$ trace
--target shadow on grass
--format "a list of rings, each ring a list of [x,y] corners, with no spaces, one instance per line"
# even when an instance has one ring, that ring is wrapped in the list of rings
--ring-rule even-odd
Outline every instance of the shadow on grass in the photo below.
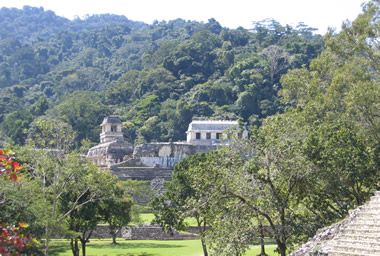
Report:
[[[136,254],[137,253],[132,253],[120,254],[116,254],[116,256],[156,256],[156,254],[151,254],[144,252],[143,252]],[[95,255],[87,254],[87,256],[97,256],[99,255]],[[104,255],[102,256],[106,256],[108,255]]]
[[[55,256],[65,252],[69,247],[70,249],[70,245],[65,244],[61,243],[63,244],[58,244],[50,245],[49,248],[49,255]]]
[[[113,247],[111,248],[126,249],[160,249],[171,248],[175,248],[186,247],[181,245],[177,245],[158,243],[160,244],[145,242],[137,242],[135,243],[130,243],[110,244],[106,243],[102,244],[90,244],[88,245],[92,247],[90,248],[95,248],[99,249],[104,248],[108,248]]]

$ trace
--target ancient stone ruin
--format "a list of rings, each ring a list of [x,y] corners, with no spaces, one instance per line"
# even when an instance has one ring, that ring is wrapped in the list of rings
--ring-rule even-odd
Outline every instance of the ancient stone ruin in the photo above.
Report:
[[[130,155],[133,151],[133,147],[131,144],[124,141],[123,134],[121,129],[122,123],[119,117],[113,116],[105,117],[101,125],[102,131],[100,135],[100,143],[96,146],[89,149],[88,153],[86,158],[91,160],[94,163],[104,168],[108,168],[114,164],[122,162],[125,155]]]
[[[318,231],[316,235],[303,245],[296,251],[290,254],[289,256],[338,256],[346,255],[351,256],[369,256],[380,255],[380,191],[377,191],[368,203],[355,209],[347,218],[340,222],[329,227],[324,228]]]
[[[124,141],[123,134],[121,129],[122,123],[119,117],[115,116],[107,116],[101,124],[102,130],[100,137],[100,144],[88,150],[87,158],[105,169],[109,169],[112,173],[118,176],[120,180],[134,179],[150,182],[153,188],[159,189],[163,182],[171,179],[171,174],[175,165],[184,158],[199,152],[208,152],[219,148],[229,143],[227,132],[239,138],[246,138],[248,135],[248,130],[240,128],[237,121],[215,120],[196,120],[191,122],[187,132],[187,141],[171,142],[162,142],[142,144],[135,147]]]

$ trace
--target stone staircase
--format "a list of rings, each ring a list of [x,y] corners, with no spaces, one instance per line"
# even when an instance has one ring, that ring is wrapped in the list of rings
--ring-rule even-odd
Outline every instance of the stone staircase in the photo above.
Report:
[[[380,191],[377,191],[368,203],[361,207],[361,209],[357,212],[357,216],[348,224],[344,230],[331,241],[331,249],[328,254],[330,256],[341,256],[345,255],[350,256],[373,256],[375,255],[380,256]]]

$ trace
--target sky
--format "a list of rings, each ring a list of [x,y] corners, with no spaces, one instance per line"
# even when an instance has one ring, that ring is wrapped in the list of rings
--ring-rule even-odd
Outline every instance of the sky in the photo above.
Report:
[[[57,15],[72,19],[76,17],[82,18],[86,15],[110,13],[126,16],[129,20],[140,21],[150,24],[155,20],[161,21],[164,20],[168,21],[179,18],[186,20],[206,21],[214,17],[223,27],[234,28],[241,26],[248,29],[253,27],[252,22],[272,18],[284,25],[288,24],[294,27],[300,22],[303,22],[310,27],[317,28],[319,34],[324,34],[330,26],[339,30],[343,21],[348,20],[354,20],[361,11],[361,4],[366,0],[0,0],[0,7],[12,7],[21,8],[25,5],[36,7],[42,7],[46,10],[53,10]]]

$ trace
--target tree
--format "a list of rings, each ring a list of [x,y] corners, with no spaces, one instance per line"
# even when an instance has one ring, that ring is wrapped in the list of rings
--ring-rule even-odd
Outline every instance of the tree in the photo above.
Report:
[[[186,203],[190,209],[200,209],[207,221],[209,228],[203,235],[205,241],[212,254],[221,255],[241,255],[253,240],[252,231],[248,229],[252,226],[252,217],[246,207],[237,200],[232,200],[225,192],[237,184],[233,183],[239,175],[236,167],[241,166],[240,158],[230,155],[231,151],[223,150],[214,151],[208,154],[207,160],[203,162],[192,170],[191,174],[193,178],[193,187],[195,196],[188,199]]]
[[[138,130],[138,138],[140,143],[145,142],[157,141],[159,137],[161,134],[160,124],[157,116],[152,116],[145,121],[143,126]]]
[[[207,209],[193,207],[186,202],[191,199],[196,200],[195,186],[197,186],[193,179],[193,169],[202,164],[206,159],[206,154],[202,153],[199,153],[188,157],[180,162],[174,167],[174,171],[172,175],[172,181],[164,184],[166,191],[160,196],[154,198],[151,203],[153,212],[155,216],[153,223],[158,223],[167,232],[173,233],[174,229],[179,230],[186,230],[187,226],[185,222],[185,217],[194,217],[196,220],[200,235],[203,251],[205,256],[208,255],[204,234],[207,226],[205,211]]]
[[[80,141],[85,138],[86,138],[92,141],[98,141],[98,138],[100,131],[98,124],[102,122],[103,118],[111,113],[109,107],[103,104],[101,97],[97,94],[84,91],[76,92],[69,96],[52,110],[52,115],[56,115],[56,118],[61,120],[69,124],[77,134],[76,141]]]
[[[50,107],[49,106],[47,99],[45,97],[41,96],[31,107],[30,111],[32,115],[36,116],[40,116],[45,114],[46,110]]]
[[[265,62],[266,67],[269,68],[269,72],[270,80],[273,86],[275,83],[275,76],[277,75],[291,65],[293,58],[290,54],[277,45],[272,45],[262,50],[264,51],[261,52],[261,53]]]
[[[258,131],[253,130],[249,140],[234,143],[228,148],[213,152],[209,156],[207,162],[197,168],[194,177],[194,183],[197,184],[196,194],[199,199],[195,202],[197,206],[210,205],[207,216],[211,227],[205,238],[219,255],[240,255],[247,249],[250,244],[260,236],[260,230],[257,225],[264,222],[272,229],[271,235],[276,242],[281,255],[285,255],[288,248],[296,241],[315,228],[315,223],[306,217],[311,215],[307,207],[300,203],[299,191],[308,191],[308,185],[313,171],[312,166],[302,154],[298,145],[302,144],[305,134],[303,123],[299,120],[290,118],[290,114],[286,113],[267,118]],[[301,221],[306,221],[307,225],[300,225]]]
[[[98,167],[82,159],[74,153],[63,155],[61,151],[22,148],[19,153],[20,160],[22,161],[25,169],[29,173],[28,182],[31,186],[29,193],[39,200],[34,200],[28,210],[34,214],[39,222],[43,227],[43,234],[45,242],[44,249],[44,254],[49,256],[49,247],[52,234],[57,231],[64,232],[66,229],[64,224],[65,220],[71,213],[79,210],[86,205],[94,202],[103,196],[97,188],[96,179],[94,181],[94,176],[103,177],[101,172]],[[71,193],[70,201],[65,197],[67,193]],[[66,199],[64,207],[61,206],[64,199]],[[107,179],[105,179],[103,184],[107,184]]]
[[[313,179],[314,180],[313,193],[306,198],[313,207],[314,211],[319,213],[324,220],[328,222],[337,218],[342,218],[347,215],[349,210],[365,203],[372,193],[378,181],[378,170],[379,164],[376,158],[376,148],[372,145],[365,143],[366,139],[355,133],[355,129],[350,124],[344,123],[333,124],[325,122],[311,132],[305,142],[304,153],[313,164],[317,170]]]
[[[112,188],[116,182],[116,178],[111,175],[111,174],[100,169],[96,166],[84,160],[77,158],[77,156],[72,156],[67,158],[69,170],[71,170],[72,182],[67,185],[67,190],[62,191],[60,195],[59,206],[60,218],[64,218],[68,230],[67,235],[71,240],[71,247],[74,256],[78,256],[79,252],[78,239],[81,243],[82,247],[82,255],[86,256],[86,244],[88,243],[93,231],[96,227],[101,218],[99,214],[100,210],[100,206],[103,201],[107,200],[113,196],[113,192]]]
[[[35,148],[44,149],[55,149],[62,150],[66,152],[73,147],[74,142],[75,138],[75,134],[70,125],[61,121],[57,120],[51,119],[47,116],[43,116],[36,119],[32,122],[28,131],[27,141],[29,145]]]
[[[309,71],[305,68],[292,70],[282,78],[283,89],[279,92],[283,97],[283,102],[296,109],[293,113],[303,117],[312,128],[306,139],[307,143],[304,147],[304,153],[310,161],[314,164],[316,169],[314,197],[310,196],[309,200],[319,211],[332,220],[343,217],[347,212],[347,208],[358,206],[364,202],[375,188],[378,181],[378,169],[379,164],[375,156],[379,151],[379,143],[380,119],[378,115],[380,107],[377,99],[380,94],[378,67],[378,46],[376,39],[379,23],[378,17],[379,5],[378,1],[372,1],[363,6],[363,12],[354,22],[344,22],[342,32],[336,34],[330,30],[325,39],[327,48],[320,56],[312,61]]]
[[[112,237],[112,244],[117,244],[116,239],[117,234],[121,231],[121,228],[127,226],[131,222],[132,218],[132,209],[133,203],[132,199],[128,197],[124,188],[118,183],[113,185],[111,197],[102,201],[100,206],[99,213],[104,222],[108,223],[110,229],[110,233]]]
[[[30,123],[32,122],[33,118],[29,111],[22,109],[24,110],[20,110],[7,114],[4,119],[4,120],[1,125],[2,130],[3,130],[8,137],[15,143],[19,145],[24,145],[27,136],[26,132],[29,127]]]

